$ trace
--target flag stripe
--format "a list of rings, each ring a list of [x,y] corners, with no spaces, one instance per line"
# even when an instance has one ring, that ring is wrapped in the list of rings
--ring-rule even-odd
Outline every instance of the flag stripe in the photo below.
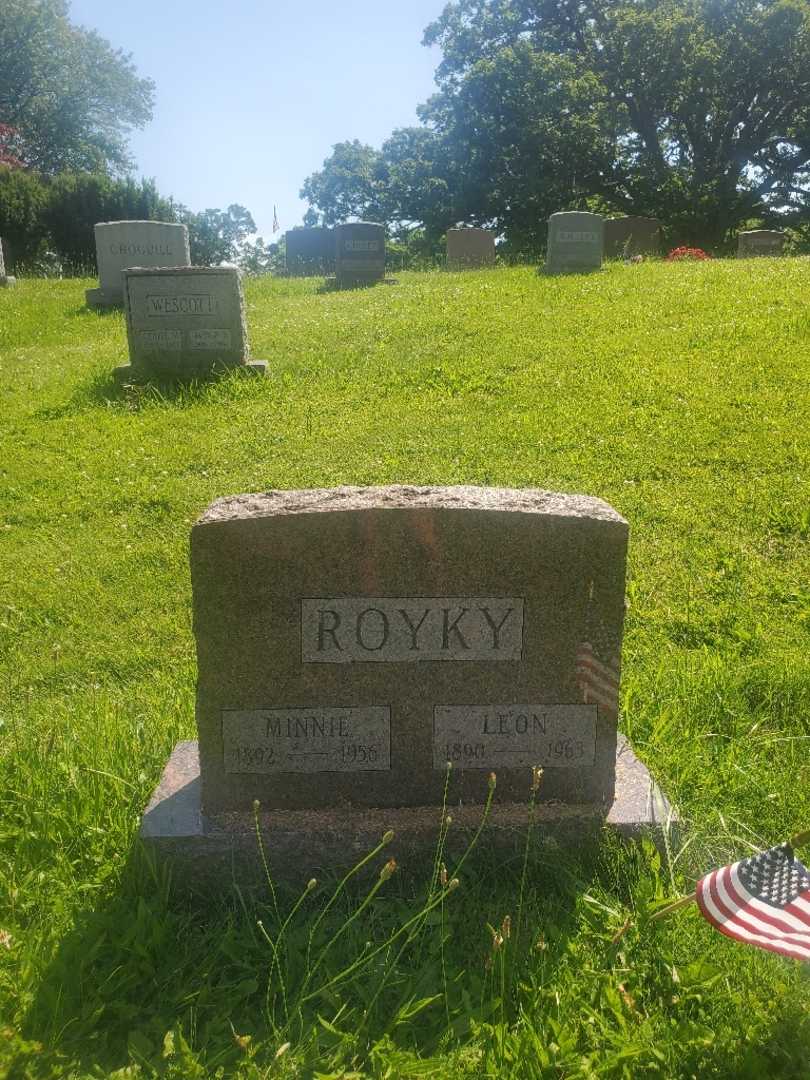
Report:
[[[747,901],[733,893],[728,866],[710,876],[712,880],[708,883],[713,897],[717,902],[717,906],[726,911],[726,919],[739,921],[747,930],[752,930],[774,940],[785,940],[799,946],[805,945],[804,934],[786,932],[775,924],[775,920],[769,921],[760,917],[751,910],[745,908]]]
[[[805,947],[788,942],[776,941],[763,935],[751,932],[734,921],[726,921],[721,911],[717,908],[711,893],[710,881],[715,875],[711,874],[699,882],[696,892],[697,903],[705,918],[723,934],[738,941],[754,944],[767,950],[789,955],[801,959],[810,959],[810,947]]]
[[[750,897],[747,902],[760,914],[769,919],[780,919],[786,930],[797,930],[807,933],[810,929],[810,919],[795,916],[783,908],[776,909],[765,903],[749,893],[739,880],[738,871],[739,862],[729,867],[731,879],[738,894]]]

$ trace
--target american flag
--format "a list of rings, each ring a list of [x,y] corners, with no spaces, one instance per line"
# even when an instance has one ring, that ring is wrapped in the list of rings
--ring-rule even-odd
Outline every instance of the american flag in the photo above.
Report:
[[[607,631],[603,621],[597,614],[597,606],[594,600],[595,584],[591,582],[588,588],[588,598],[586,618],[585,639],[578,646],[575,658],[575,669],[578,686],[585,704],[595,704],[614,716],[618,714],[618,695],[620,675],[619,648],[618,643]]]
[[[709,873],[697,883],[695,896],[701,913],[716,929],[733,939],[787,956],[810,961],[810,872],[795,856],[791,844],[787,843]]]
[[[279,231],[280,227],[277,215],[276,207],[274,203],[273,210],[273,215],[272,232],[275,233]]]

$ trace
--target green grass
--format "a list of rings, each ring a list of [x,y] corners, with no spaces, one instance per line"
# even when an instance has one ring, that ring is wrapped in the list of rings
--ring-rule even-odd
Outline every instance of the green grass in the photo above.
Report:
[[[462,274],[400,274],[398,285],[351,292],[318,292],[318,280],[259,280],[246,283],[253,354],[271,365],[267,380],[234,377],[183,389],[117,391],[109,373],[127,358],[122,316],[87,312],[80,281],[23,281],[0,297],[0,930],[0,1073],[14,1077],[201,1076],[807,1077],[810,1036],[808,967],[737,945],[712,932],[692,909],[647,927],[649,905],[689,888],[701,871],[810,826],[810,307],[810,259],[610,266],[600,275],[546,279],[525,268]],[[375,857],[372,878],[351,880],[319,923],[335,884],[324,883],[305,896],[282,936],[271,896],[222,895],[192,908],[137,855],[138,818],[175,740],[193,736],[194,664],[187,551],[190,523],[214,497],[242,491],[389,482],[531,486],[601,495],[631,521],[629,601],[623,672],[622,726],[678,807],[687,827],[668,859],[605,837],[597,849],[531,844],[522,928],[493,953],[493,930],[517,914],[523,860],[498,860],[483,838],[453,892],[429,912],[431,877],[400,870],[367,899],[386,854]],[[410,928],[354,974],[337,977],[408,924]],[[281,922],[298,895],[279,894]],[[300,890],[313,874],[300,866]]]

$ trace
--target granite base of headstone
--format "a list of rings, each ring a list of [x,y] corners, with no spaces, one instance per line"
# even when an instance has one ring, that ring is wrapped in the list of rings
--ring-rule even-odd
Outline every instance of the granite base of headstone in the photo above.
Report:
[[[89,307],[100,309],[120,307],[124,303],[122,271],[130,267],[141,267],[145,268],[190,266],[188,229],[186,225],[151,221],[117,221],[97,223],[94,228],[97,261],[100,286],[86,291],[86,302]]]
[[[604,223],[604,254],[606,258],[626,258],[638,255],[653,255],[660,254],[660,223],[657,219],[638,216],[628,216],[624,217],[607,219]]]
[[[496,260],[495,243],[495,234],[490,230],[469,227],[448,229],[446,235],[446,265],[449,270],[458,270],[475,269],[494,265]]]
[[[203,377],[234,368],[252,374],[266,374],[266,362],[249,360],[245,308],[240,275],[237,268],[176,267],[172,268],[133,268],[123,271],[123,288],[130,364],[114,370],[118,381],[143,381],[155,378],[188,378]]]
[[[156,856],[169,858],[189,884],[254,876],[260,865],[254,818],[255,800],[275,873],[284,876],[347,867],[394,829],[391,853],[405,859],[434,846],[443,804],[453,816],[447,847],[463,844],[480,820],[492,771],[498,778],[485,845],[521,846],[528,822],[533,766],[545,769],[534,821],[540,830],[576,837],[611,825],[627,836],[663,828],[671,812],[647,771],[616,731],[628,525],[600,499],[532,490],[393,487],[276,492],[219,499],[191,529],[191,571],[198,674],[196,714],[198,741],[177,744],[144,816],[140,836]]]
[[[585,212],[560,212],[551,215],[548,222],[548,236],[546,258],[543,270],[547,274],[582,273],[601,269],[604,244],[604,220],[601,215]]]
[[[776,230],[749,230],[739,233],[738,242],[737,258],[745,258],[767,256],[782,256],[786,236],[783,232]]]
[[[3,248],[3,242],[0,238],[0,287],[4,288],[13,287],[16,283],[16,278],[5,273],[5,262]]]

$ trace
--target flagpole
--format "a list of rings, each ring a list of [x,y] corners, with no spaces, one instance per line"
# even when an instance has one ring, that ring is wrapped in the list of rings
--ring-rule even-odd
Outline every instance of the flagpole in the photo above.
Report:
[[[648,921],[653,922],[657,921],[676,911],[686,907],[697,901],[696,893],[691,893],[675,900],[652,914]],[[793,835],[788,841],[788,845],[792,848],[798,848],[810,844],[810,830],[805,830]]]

